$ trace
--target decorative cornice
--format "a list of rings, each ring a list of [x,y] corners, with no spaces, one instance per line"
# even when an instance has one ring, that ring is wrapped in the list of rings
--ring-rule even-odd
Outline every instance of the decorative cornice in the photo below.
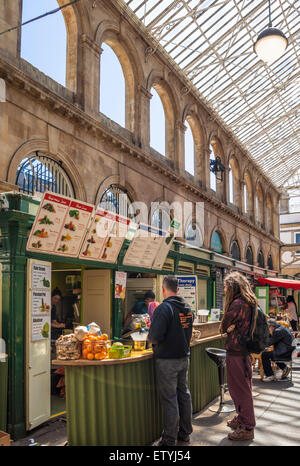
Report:
[[[243,216],[234,211],[228,206],[217,199],[212,197],[203,189],[192,183],[183,176],[158,161],[141,149],[131,143],[120,135],[108,129],[105,125],[84,112],[79,106],[69,102],[34,80],[12,65],[4,61],[0,57],[0,76],[8,82],[12,86],[25,93],[52,111],[63,116],[75,124],[79,125],[87,131],[92,132],[93,136],[97,136],[108,141],[123,151],[161,173],[179,186],[183,187],[226,214],[273,241],[280,244],[279,240],[266,232]]]

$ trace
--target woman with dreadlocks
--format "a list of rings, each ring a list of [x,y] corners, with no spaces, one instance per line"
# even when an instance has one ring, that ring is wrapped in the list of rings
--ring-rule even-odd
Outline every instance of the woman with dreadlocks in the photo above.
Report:
[[[234,430],[227,435],[230,440],[250,440],[254,438],[255,419],[252,392],[252,361],[251,357],[243,348],[239,342],[239,338],[243,335],[249,335],[251,320],[253,316],[254,322],[253,330],[254,329],[257,315],[257,300],[246,277],[237,272],[233,272],[225,277],[224,284],[225,300],[224,315],[220,327],[220,331],[227,334],[226,347],[226,358],[227,380],[230,395],[235,405],[237,415],[226,424]]]

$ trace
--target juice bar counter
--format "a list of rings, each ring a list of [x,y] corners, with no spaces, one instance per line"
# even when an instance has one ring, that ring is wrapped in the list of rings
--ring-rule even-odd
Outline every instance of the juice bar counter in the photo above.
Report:
[[[155,383],[155,368],[152,350],[147,350],[142,352],[132,352],[131,357],[123,359],[108,359],[97,361],[80,360],[52,361],[53,365],[65,367],[65,373],[68,445],[73,446],[136,446],[149,445],[155,440],[160,437],[163,419]],[[191,392],[193,405],[193,412],[198,412],[219,394],[219,388],[217,368],[205,352],[206,347],[224,348],[225,340],[220,334],[199,339],[191,344],[191,362],[189,374],[189,384]]]

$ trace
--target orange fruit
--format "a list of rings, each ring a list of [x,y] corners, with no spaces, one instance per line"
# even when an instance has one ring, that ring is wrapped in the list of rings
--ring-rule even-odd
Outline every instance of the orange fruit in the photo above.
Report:
[[[100,360],[103,359],[103,354],[99,352],[95,354],[95,358],[96,360]]]
[[[104,333],[100,336],[101,341],[102,340],[108,340],[108,335]]]
[[[94,358],[94,354],[89,352],[87,355],[87,359],[89,360],[93,360]]]
[[[93,345],[92,344],[88,344],[86,347],[86,349],[88,353],[93,352]]]
[[[83,357],[85,359],[87,359],[88,353],[89,353],[87,349],[83,349],[83,353],[82,351]]]

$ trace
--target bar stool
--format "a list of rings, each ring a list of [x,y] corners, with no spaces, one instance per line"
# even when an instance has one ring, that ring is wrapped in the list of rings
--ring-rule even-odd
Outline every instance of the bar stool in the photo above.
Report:
[[[210,407],[209,410],[215,412],[223,413],[224,412],[231,412],[236,410],[232,405],[230,406],[226,405],[224,401],[225,387],[225,368],[226,350],[218,348],[205,348],[206,352],[209,357],[215,362],[218,368],[218,373],[220,389],[220,400],[219,407]]]

